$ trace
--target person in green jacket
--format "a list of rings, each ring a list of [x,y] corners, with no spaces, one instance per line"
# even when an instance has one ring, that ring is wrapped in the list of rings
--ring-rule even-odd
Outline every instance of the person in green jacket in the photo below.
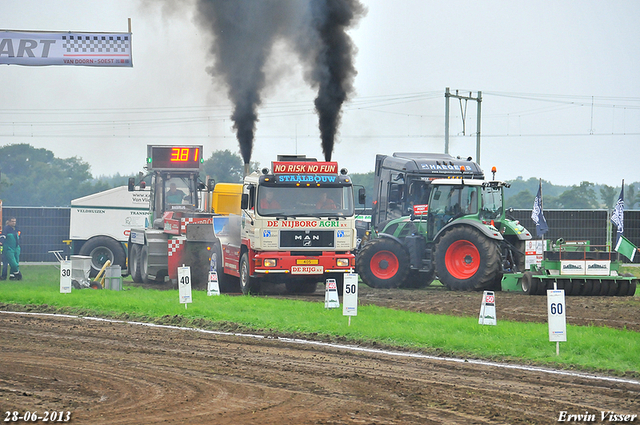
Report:
[[[8,263],[10,270],[10,279],[22,280],[22,276],[19,270],[20,244],[20,233],[16,228],[16,223],[17,221],[15,217],[10,217],[0,236],[0,240],[3,247],[2,256],[3,254],[3,262]],[[7,271],[3,265],[2,277],[0,275],[0,279],[5,280]]]

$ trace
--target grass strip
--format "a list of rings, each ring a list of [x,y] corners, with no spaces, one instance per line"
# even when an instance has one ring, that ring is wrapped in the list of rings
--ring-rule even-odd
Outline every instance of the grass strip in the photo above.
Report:
[[[69,312],[86,312],[113,317],[128,317],[134,320],[168,320],[179,317],[179,323],[210,324],[212,328],[224,329],[230,323],[237,324],[244,329],[319,339],[327,339],[405,348],[436,354],[519,362],[575,369],[598,371],[619,375],[640,377],[640,333],[603,327],[567,326],[568,341],[560,344],[560,356],[555,355],[555,343],[548,341],[548,328],[547,324],[499,321],[497,326],[480,326],[476,318],[429,314],[395,310],[376,306],[359,306],[357,317],[352,317],[350,326],[341,309],[325,309],[324,304],[264,297],[222,296],[208,297],[204,291],[193,291],[193,302],[186,307],[179,303],[178,291],[159,291],[126,286],[123,291],[74,290],[69,294],[60,294],[58,271],[52,266],[25,266],[23,272],[27,280],[0,282],[0,303],[21,305],[47,305]]]

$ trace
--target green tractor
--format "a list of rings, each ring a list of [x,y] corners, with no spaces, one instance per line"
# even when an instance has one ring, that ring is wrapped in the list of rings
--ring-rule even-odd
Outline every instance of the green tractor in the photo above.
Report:
[[[364,283],[375,288],[418,288],[428,286],[436,277],[450,290],[464,291],[490,289],[500,290],[503,273],[524,272],[525,261],[524,242],[531,238],[531,234],[515,220],[506,217],[506,212],[503,206],[503,188],[509,185],[503,182],[464,178],[463,172],[460,177],[429,180],[429,194],[426,203],[412,205],[412,212],[408,215],[380,222],[367,231],[361,242],[356,261],[357,270]]]

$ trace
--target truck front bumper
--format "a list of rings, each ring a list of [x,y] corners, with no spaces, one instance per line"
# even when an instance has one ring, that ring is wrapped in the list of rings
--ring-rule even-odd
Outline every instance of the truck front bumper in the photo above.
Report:
[[[253,259],[253,266],[255,274],[284,274],[297,275],[303,277],[313,275],[322,275],[326,273],[340,273],[353,272],[355,268],[355,255],[351,253],[344,253],[326,252],[321,255],[294,255],[290,252],[287,251],[283,252],[258,252]]]

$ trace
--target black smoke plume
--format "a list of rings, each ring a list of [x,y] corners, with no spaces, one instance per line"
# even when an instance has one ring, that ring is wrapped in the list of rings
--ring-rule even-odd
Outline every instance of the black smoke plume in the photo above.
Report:
[[[307,62],[312,68],[310,77],[314,86],[318,86],[318,95],[314,102],[319,118],[319,126],[323,151],[326,161],[330,161],[336,136],[340,122],[342,105],[353,91],[353,82],[357,73],[352,60],[357,50],[346,32],[364,13],[364,7],[356,0],[311,0],[311,13],[313,29],[317,35],[317,44],[316,49],[305,49],[301,53],[312,52],[313,56],[305,58]]]
[[[264,68],[265,63],[279,29],[278,21],[283,3],[276,0],[231,0],[202,0],[197,2],[196,18],[200,26],[212,32],[214,41],[210,51],[216,59],[215,64],[207,70],[215,77],[222,77],[228,86],[228,95],[234,106],[231,118],[233,120],[242,157],[246,165],[250,162],[256,125],[258,118],[257,109],[261,102],[261,92],[266,83]]]
[[[250,162],[258,114],[257,110],[262,101],[261,94],[266,85],[265,64],[276,40],[282,39],[293,45],[302,58],[307,68],[305,79],[319,89],[315,104],[319,117],[319,125],[325,159],[330,160],[341,114],[341,107],[353,90],[353,80],[356,74],[353,64],[353,56],[356,50],[346,32],[366,12],[358,0],[197,0],[196,20],[199,26],[211,33],[214,40],[210,50],[215,58],[215,64],[207,70],[214,78],[222,78],[228,87],[228,94],[235,107],[231,115],[245,165]]]

